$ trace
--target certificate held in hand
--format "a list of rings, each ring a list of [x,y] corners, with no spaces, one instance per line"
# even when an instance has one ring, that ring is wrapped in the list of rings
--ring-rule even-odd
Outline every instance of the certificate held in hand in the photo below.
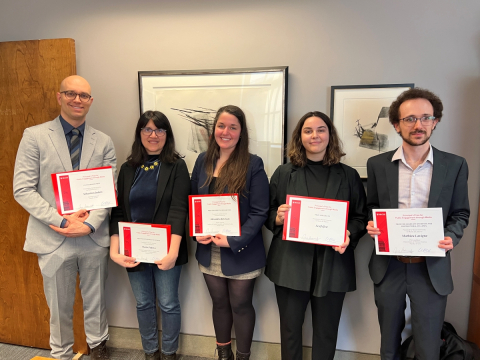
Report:
[[[119,240],[120,254],[135,258],[137,262],[154,263],[155,261],[163,259],[168,253],[171,241],[171,226],[169,225],[132,223],[124,222],[119,222]]]
[[[239,204],[238,194],[216,194],[212,195],[189,195],[190,236],[201,236],[221,234],[228,236],[241,236],[241,230]]]
[[[348,219],[349,202],[347,201],[315,198],[302,196],[287,195],[287,204],[291,206],[290,210],[285,215],[283,231],[283,240],[287,240],[321,245],[336,246],[340,246],[345,242]]]
[[[61,215],[70,214],[82,209],[91,210],[115,207],[117,206],[117,200],[113,175],[112,166],[97,168],[50,174],[52,181],[58,213]]]
[[[374,226],[380,230],[381,234],[375,236],[376,255],[421,256],[428,256],[445,257],[445,250],[438,247],[439,240],[444,240],[442,208],[410,208],[406,209],[372,209]]]

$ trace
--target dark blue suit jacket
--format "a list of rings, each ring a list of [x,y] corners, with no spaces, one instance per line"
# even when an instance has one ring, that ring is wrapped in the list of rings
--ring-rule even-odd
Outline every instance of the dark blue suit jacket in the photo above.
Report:
[[[221,265],[223,274],[228,276],[241,274],[265,267],[266,256],[261,229],[267,218],[269,207],[269,185],[267,176],[265,172],[262,159],[255,155],[250,155],[250,160],[246,182],[246,189],[243,195],[239,194],[240,207],[241,236],[228,236],[227,238],[230,248],[221,247]],[[191,182],[191,191],[192,195],[200,195],[209,193],[209,189],[208,185],[202,187],[207,178],[204,164],[205,152],[198,156],[192,173]],[[203,266],[209,267],[211,259],[211,244],[204,245],[197,243],[196,258]],[[228,193],[228,189],[225,189],[225,193]]]

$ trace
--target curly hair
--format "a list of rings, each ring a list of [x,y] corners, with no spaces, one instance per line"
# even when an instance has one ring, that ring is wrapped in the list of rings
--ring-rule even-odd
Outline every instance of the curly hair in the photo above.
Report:
[[[300,119],[292,133],[292,137],[287,147],[288,151],[288,156],[292,164],[299,167],[304,167],[307,163],[307,159],[305,147],[303,145],[301,137],[303,125],[308,118],[317,117],[323,120],[327,126],[329,131],[329,143],[327,147],[323,161],[324,164],[330,166],[339,163],[341,159],[345,154],[342,148],[342,143],[337,133],[335,126],[329,117],[324,113],[317,111],[307,113]]]
[[[438,96],[432,92],[428,90],[420,88],[412,88],[401,93],[394,102],[390,105],[389,112],[389,120],[392,125],[398,124],[400,120],[399,116],[399,109],[402,103],[409,100],[418,99],[424,99],[428,100],[431,104],[434,111],[433,115],[439,122],[442,118],[443,106],[442,102]]]

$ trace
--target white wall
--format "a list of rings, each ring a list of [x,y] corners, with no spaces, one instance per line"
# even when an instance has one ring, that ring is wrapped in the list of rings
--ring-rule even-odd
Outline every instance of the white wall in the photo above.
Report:
[[[112,136],[120,163],[124,161],[132,143],[134,126],[139,115],[137,71],[260,67],[278,65],[289,65],[288,133],[305,112],[315,110],[329,112],[330,85],[409,83],[434,90],[444,101],[445,115],[431,139],[434,146],[466,157],[470,167],[469,187],[472,212],[471,224],[452,256],[455,291],[449,298],[446,317],[464,337],[468,323],[472,268],[480,179],[480,127],[478,123],[480,111],[480,2],[476,0],[453,1],[449,0],[360,1],[354,0],[292,1],[246,0],[242,1],[222,0],[138,1],[117,0],[49,1],[2,0],[0,7],[0,41],[71,37],[76,40],[77,71],[91,83],[95,100],[89,114],[88,123]],[[373,288],[367,272],[368,257],[373,243],[365,238],[356,250],[358,290],[347,295],[337,344],[340,349],[374,353],[379,352],[379,332],[373,298]],[[183,312],[182,332],[213,335],[209,299],[193,255],[182,276],[181,289]],[[112,263],[108,284],[108,308],[110,325],[136,327],[134,300],[125,273]],[[257,312],[256,340],[279,342],[279,330],[277,310],[272,284],[263,275],[258,282],[254,298]],[[311,337],[310,321],[306,319],[305,336]]]

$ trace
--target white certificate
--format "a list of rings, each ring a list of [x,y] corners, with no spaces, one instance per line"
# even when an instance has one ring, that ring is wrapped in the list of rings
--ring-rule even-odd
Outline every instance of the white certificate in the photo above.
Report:
[[[241,232],[239,202],[238,194],[216,194],[214,195],[189,195],[189,202],[190,228],[190,236],[201,236],[221,234],[228,236],[240,236]]]
[[[57,210],[60,215],[70,214],[82,209],[90,210],[115,207],[117,206],[117,200],[113,175],[111,166],[98,168],[51,174],[52,182],[56,200]]]
[[[300,196],[287,195],[287,204],[291,206],[290,210],[286,214],[284,222],[283,235],[283,239],[293,241],[323,245],[335,246],[339,246],[345,242],[348,219],[348,214],[349,202],[345,201],[315,198]]]
[[[375,228],[376,227],[380,229],[381,234],[375,237],[376,255],[425,256],[445,257],[445,250],[438,248],[439,241],[444,239],[443,217],[442,208],[410,208],[408,209],[372,209]]]
[[[119,236],[120,254],[135,258],[137,262],[154,263],[155,261],[163,259],[168,253],[170,247],[171,235],[171,226],[169,225],[147,224],[119,222]]]

